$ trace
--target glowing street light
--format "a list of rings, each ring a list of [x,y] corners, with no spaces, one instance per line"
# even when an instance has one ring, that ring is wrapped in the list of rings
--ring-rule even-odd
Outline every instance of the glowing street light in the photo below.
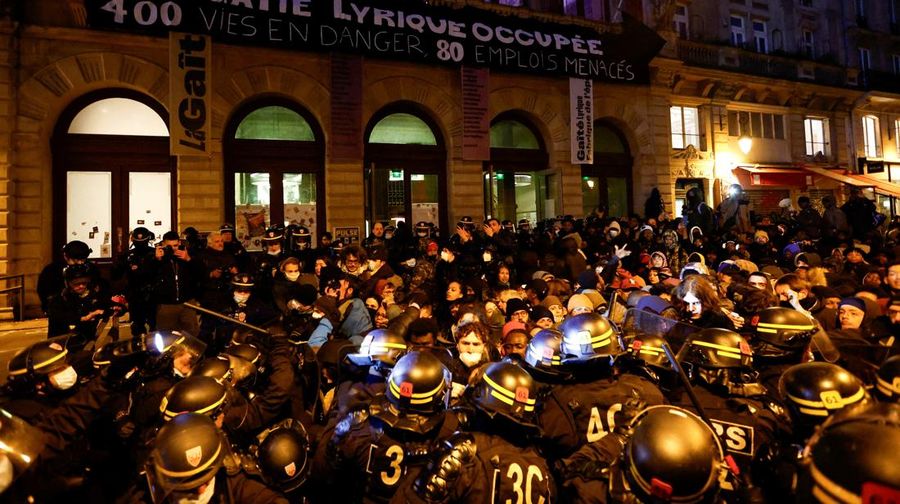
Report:
[[[738,146],[741,151],[744,155],[748,155],[752,147],[753,142],[752,138],[745,134],[740,137],[738,141]]]

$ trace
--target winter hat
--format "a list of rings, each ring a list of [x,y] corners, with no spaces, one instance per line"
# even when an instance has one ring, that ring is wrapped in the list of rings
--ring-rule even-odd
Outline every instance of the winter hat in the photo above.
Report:
[[[795,256],[801,253],[801,249],[799,245],[795,243],[789,243],[783,248],[782,253],[784,255],[791,254]]]
[[[644,224],[646,225],[642,225],[639,230],[639,233],[643,233],[645,231],[649,231],[653,232],[654,231],[652,227],[648,225]]]
[[[800,263],[805,263],[809,267],[818,267],[822,266],[822,260],[820,254],[805,252],[801,252],[794,257],[794,262],[795,266],[800,267]]]
[[[502,336],[504,337],[513,330],[517,330],[526,331],[526,325],[519,321],[510,321],[505,324],[502,328]]]
[[[434,241],[429,241],[426,248],[426,252],[429,254],[438,252],[438,244]]]
[[[621,232],[621,226],[617,221],[613,220],[609,225],[609,229],[615,229],[620,232]]]
[[[527,303],[520,299],[516,298],[512,298],[507,301],[506,310],[507,316],[507,320],[515,313],[519,311],[528,311],[529,307]]]
[[[560,300],[557,296],[550,295],[540,302],[541,306],[549,308],[555,305],[563,306]]]
[[[530,319],[535,323],[543,318],[549,318],[553,322],[555,322],[555,319],[551,311],[547,308],[539,305],[532,308],[530,315]]]
[[[702,253],[696,252],[692,252],[688,257],[688,262],[691,263],[698,263],[705,266],[705,258]]]
[[[754,240],[761,237],[767,239],[765,240],[769,240],[769,237],[767,232],[763,230],[757,230],[754,234]]]
[[[590,299],[587,295],[581,294],[576,294],[571,296],[568,302],[567,306],[567,310],[570,312],[576,308],[587,308],[593,312],[594,306]]]
[[[526,289],[532,290],[539,299],[543,299],[548,294],[549,288],[547,282],[541,279],[533,279],[526,284]]]
[[[663,263],[661,267],[666,267],[668,264],[667,258],[665,254],[664,253],[659,251],[656,251],[651,254],[651,261],[652,263],[652,259],[658,257],[662,259]]]
[[[576,281],[580,289],[595,289],[598,281],[597,276],[595,272],[591,270],[587,270],[580,273],[578,276]]]
[[[863,299],[855,297],[846,297],[841,300],[839,304],[839,308],[846,305],[852,306],[856,308],[865,313],[866,311],[866,305]]]

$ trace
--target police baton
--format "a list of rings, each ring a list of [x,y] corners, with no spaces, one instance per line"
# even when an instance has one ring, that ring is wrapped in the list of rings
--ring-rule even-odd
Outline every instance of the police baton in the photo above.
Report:
[[[221,320],[229,322],[262,334],[271,335],[269,331],[265,329],[236,319],[220,313],[186,301],[183,305],[198,312],[215,317]]]

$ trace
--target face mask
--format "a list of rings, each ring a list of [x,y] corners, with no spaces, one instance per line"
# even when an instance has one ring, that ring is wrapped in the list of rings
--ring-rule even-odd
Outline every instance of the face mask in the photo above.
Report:
[[[412,268],[416,266],[416,260],[415,258],[411,258],[404,263],[407,267]]]
[[[251,294],[244,294],[234,293],[233,297],[234,301],[238,304],[245,304],[249,298]]]
[[[619,233],[619,231],[615,229],[610,229],[608,232],[609,236],[612,237],[616,237]]]
[[[300,276],[300,272],[295,272],[291,273],[285,273],[285,276],[288,280],[293,282],[298,280]]]
[[[384,237],[385,237],[386,240],[388,240],[392,239],[393,235],[393,233],[385,233]]]
[[[461,361],[468,367],[471,367],[477,364],[481,361],[482,353],[480,352],[460,352],[459,356]]]
[[[371,260],[369,261],[368,262],[368,267],[370,271],[376,271],[378,267],[378,265],[377,261]]]
[[[486,252],[484,253],[483,254],[483,261],[486,262],[486,263],[491,261],[492,259],[492,257],[490,253]]]
[[[211,500],[214,495],[215,491],[215,478],[212,478],[207,485],[206,489],[196,498],[180,498],[177,502],[177,504],[208,504]]]
[[[306,250],[309,246],[309,244],[305,242],[301,242],[298,246],[299,250]]]
[[[312,313],[311,317],[316,320],[322,319],[324,316],[324,314],[320,312],[316,311]]]
[[[77,373],[71,365],[61,371],[49,376],[49,381],[53,387],[59,390],[67,390],[74,386],[77,381],[78,377]]]
[[[421,238],[427,236],[427,233],[425,232],[417,232],[417,236]]]
[[[442,261],[449,262],[450,260],[450,253],[446,252],[441,252],[440,257]]]

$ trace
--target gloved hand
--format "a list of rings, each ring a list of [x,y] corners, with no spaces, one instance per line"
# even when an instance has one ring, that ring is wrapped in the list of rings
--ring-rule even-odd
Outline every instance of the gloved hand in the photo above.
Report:
[[[618,246],[614,246],[614,255],[620,259],[622,259],[629,256],[632,252],[631,251],[626,249],[625,245],[624,245],[620,247]]]

